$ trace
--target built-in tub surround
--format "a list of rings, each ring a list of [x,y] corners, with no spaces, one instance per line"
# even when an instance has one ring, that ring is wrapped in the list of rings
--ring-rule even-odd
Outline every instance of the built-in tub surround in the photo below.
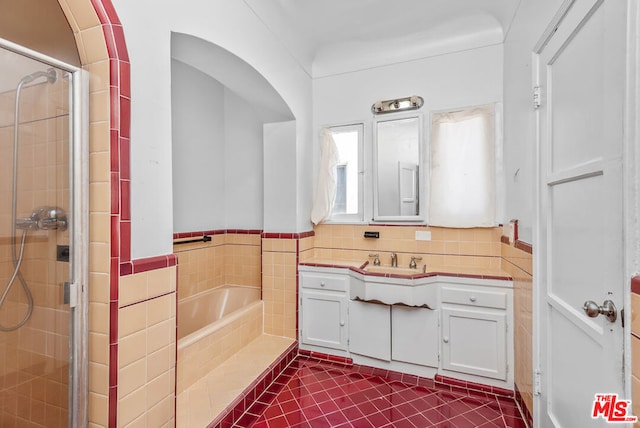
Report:
[[[188,340],[191,335],[220,320],[240,309],[253,303],[260,301],[260,289],[256,287],[236,286],[228,285],[204,292],[180,301],[178,305],[178,311],[180,314],[180,322],[178,326],[178,338],[183,345]]]
[[[178,274],[178,340],[177,389],[179,394],[216,367],[261,334],[263,330],[261,292],[261,273],[260,266],[261,242],[260,231],[244,230],[214,230],[209,231],[175,234],[174,248],[180,267]],[[211,237],[210,241],[179,243],[183,241],[193,241],[204,236]]]
[[[177,381],[177,390],[178,394],[185,390],[219,366],[241,349],[262,334],[263,328],[263,303],[258,299],[228,313],[223,313],[221,318],[180,338],[178,342]],[[222,299],[237,300],[240,304],[246,298],[247,290],[240,287],[226,286],[193,297],[179,304],[178,311],[181,321],[184,313],[188,312],[189,308],[201,303],[207,305],[219,305]]]

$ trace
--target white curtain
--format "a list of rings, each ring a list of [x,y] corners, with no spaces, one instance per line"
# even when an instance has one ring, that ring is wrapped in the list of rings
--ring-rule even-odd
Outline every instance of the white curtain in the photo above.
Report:
[[[434,114],[432,120],[431,162],[429,186],[430,190],[429,217],[429,225],[456,228],[489,227],[496,225],[496,182],[494,128],[494,106],[487,106],[460,111]]]
[[[311,221],[316,225],[326,220],[331,216],[336,194],[336,167],[340,161],[337,147],[333,138],[332,133],[329,129],[323,128],[321,132],[321,154],[317,184],[311,215]]]

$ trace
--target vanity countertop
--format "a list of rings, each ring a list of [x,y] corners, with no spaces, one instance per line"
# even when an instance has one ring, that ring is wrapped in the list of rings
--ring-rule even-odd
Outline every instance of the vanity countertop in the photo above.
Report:
[[[299,263],[304,266],[336,268],[345,268],[366,275],[413,279],[436,276],[461,277],[484,279],[507,280],[514,279],[504,271],[498,268],[464,267],[459,266],[431,265],[427,265],[425,273],[422,270],[421,264],[414,274],[406,275],[408,269],[404,268],[383,267],[377,267],[375,272],[367,271],[367,267],[371,265],[366,261],[318,259],[312,258]]]

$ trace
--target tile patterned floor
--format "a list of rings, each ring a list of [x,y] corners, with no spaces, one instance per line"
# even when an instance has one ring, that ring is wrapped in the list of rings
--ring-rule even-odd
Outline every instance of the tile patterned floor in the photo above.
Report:
[[[234,426],[260,428],[311,427],[315,428],[332,427],[363,427],[424,428],[431,427],[454,428],[527,428],[513,399],[434,383],[430,380],[419,380],[417,384],[409,384],[383,377],[374,370],[362,370],[354,367],[298,356],[292,363],[258,399]]]

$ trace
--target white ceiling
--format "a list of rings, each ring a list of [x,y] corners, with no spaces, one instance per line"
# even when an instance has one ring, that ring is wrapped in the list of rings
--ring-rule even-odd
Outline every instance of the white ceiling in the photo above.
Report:
[[[317,77],[415,59],[466,49],[500,43],[504,40],[521,0],[253,0],[244,0],[285,45],[312,76]]]

